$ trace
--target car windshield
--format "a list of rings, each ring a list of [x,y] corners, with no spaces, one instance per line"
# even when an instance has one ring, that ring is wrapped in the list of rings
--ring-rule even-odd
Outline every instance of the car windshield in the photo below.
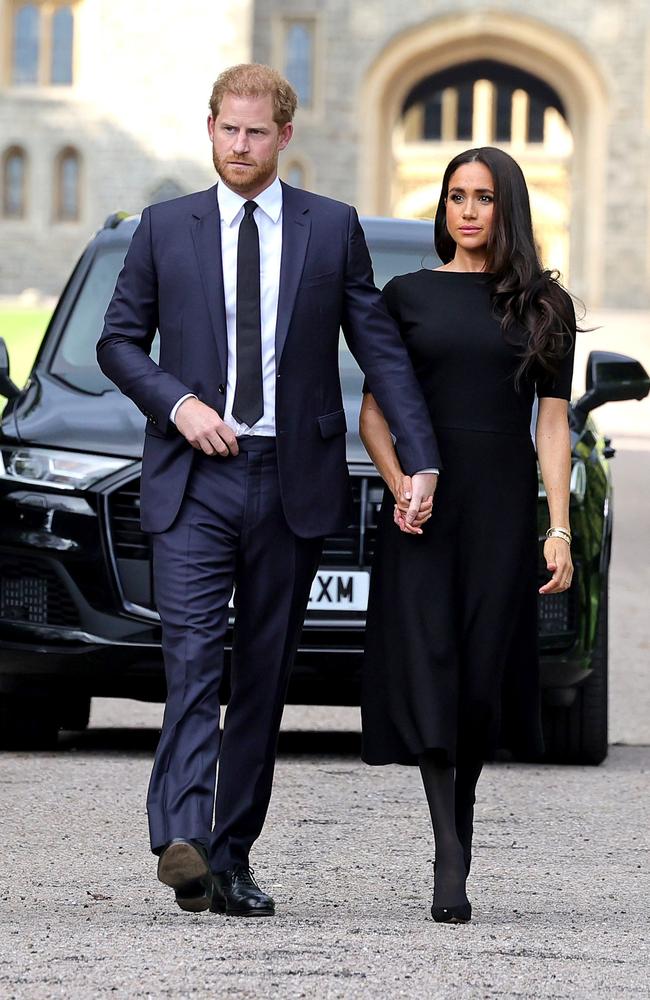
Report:
[[[98,393],[115,388],[98,367],[96,359],[96,345],[103,327],[104,316],[114,290],[116,281],[124,260],[127,246],[120,246],[101,250],[94,256],[83,283],[65,323],[64,332],[58,344],[50,366],[50,372],[74,387],[90,393]]]
[[[82,286],[73,305],[50,365],[50,372],[68,384],[85,392],[99,393],[115,387],[103,374],[96,363],[96,344],[103,327],[103,322],[127,248],[121,246],[98,251],[92,261]],[[436,266],[436,262],[425,246],[375,247],[370,246],[376,283],[380,288],[394,275],[416,270],[423,266]],[[360,394],[362,374],[341,337],[340,360],[342,386],[345,397]],[[150,353],[154,361],[158,360],[159,339],[157,334]]]

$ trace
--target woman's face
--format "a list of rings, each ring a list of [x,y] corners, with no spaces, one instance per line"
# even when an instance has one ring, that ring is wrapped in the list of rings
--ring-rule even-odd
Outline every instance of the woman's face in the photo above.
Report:
[[[494,203],[494,190],[492,174],[485,164],[477,161],[459,166],[450,177],[446,203],[446,222],[449,233],[458,246],[468,251],[484,250],[487,245],[492,223]]]

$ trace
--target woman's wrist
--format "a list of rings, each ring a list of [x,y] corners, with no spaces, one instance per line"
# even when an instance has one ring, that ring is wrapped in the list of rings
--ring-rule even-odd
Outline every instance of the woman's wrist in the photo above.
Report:
[[[570,545],[572,540],[570,528],[559,525],[552,525],[546,532],[546,539],[559,538],[563,540]]]
[[[403,474],[400,469],[398,473],[393,473],[388,477],[387,482],[388,487],[395,499],[397,500],[401,492],[403,478]]]

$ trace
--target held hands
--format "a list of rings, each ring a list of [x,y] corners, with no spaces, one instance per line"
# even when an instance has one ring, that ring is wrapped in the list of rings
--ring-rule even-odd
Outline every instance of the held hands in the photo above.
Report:
[[[539,594],[559,593],[567,590],[570,586],[573,574],[573,566],[568,542],[558,537],[551,537],[546,540],[543,551],[548,571],[553,574],[551,580],[539,588]]]
[[[182,402],[176,413],[175,422],[178,429],[192,446],[208,455],[218,455],[222,457],[238,455],[238,446],[234,431],[221,419],[216,411],[196,398],[189,398]]]
[[[403,475],[399,478],[392,489],[395,500],[394,517],[395,523],[403,533],[412,534],[423,534],[422,525],[431,518],[433,498],[436,488],[438,475],[428,473],[419,473],[411,477]]]

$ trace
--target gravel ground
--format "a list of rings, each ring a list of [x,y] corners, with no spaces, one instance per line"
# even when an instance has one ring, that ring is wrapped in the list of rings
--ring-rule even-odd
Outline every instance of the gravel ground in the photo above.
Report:
[[[6,877],[0,902],[0,994],[1,998],[294,997],[628,998],[648,995],[648,830],[650,826],[650,748],[616,746],[601,769],[490,764],[481,780],[474,867],[470,887],[475,920],[464,927],[437,926],[429,916],[432,851],[424,800],[417,773],[405,767],[367,768],[356,757],[357,734],[284,734],[269,822],[254,852],[260,883],[276,897],[277,918],[257,921],[181,913],[155,877],[154,859],[147,854],[143,798],[156,731],[94,729],[54,754],[4,756],[0,787]]]

